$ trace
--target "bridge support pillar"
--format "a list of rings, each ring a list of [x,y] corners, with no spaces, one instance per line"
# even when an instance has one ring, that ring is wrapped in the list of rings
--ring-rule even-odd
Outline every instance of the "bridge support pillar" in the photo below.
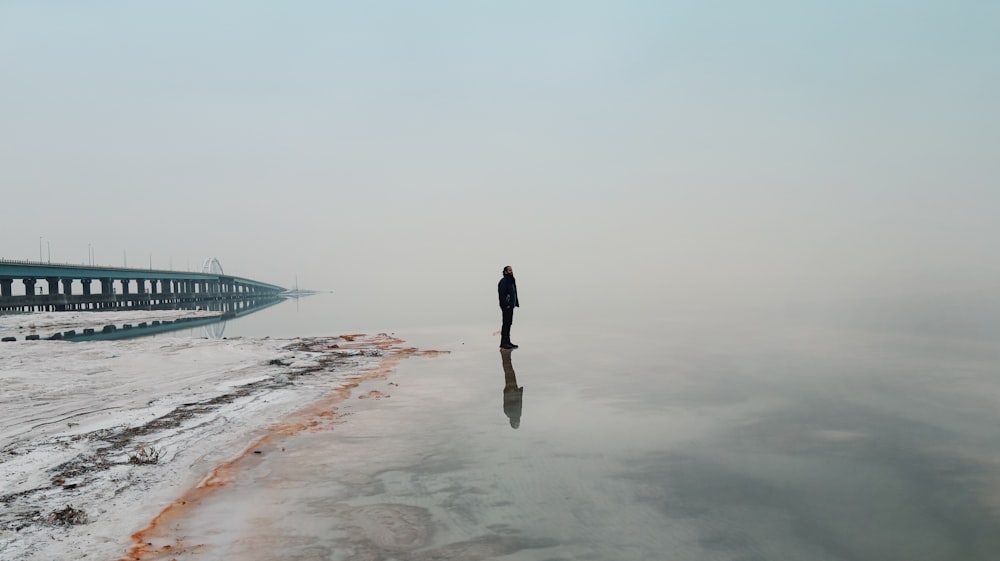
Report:
[[[113,284],[114,280],[110,278],[100,278],[99,281],[101,285],[101,292],[102,298],[98,305],[99,308],[109,308],[113,306],[113,296],[114,291]]]
[[[82,293],[85,297],[89,297],[91,294],[91,285],[92,279],[80,279],[82,289]],[[95,309],[95,303],[89,298],[85,298],[86,301],[77,307],[77,309]]]
[[[48,295],[55,295],[59,294],[59,283],[60,279],[56,277],[48,277],[45,279],[48,285]]]
[[[63,297],[62,302],[64,303],[55,304],[53,309],[57,311],[64,311],[77,308],[75,305],[70,303],[69,301],[72,294],[72,288],[73,278],[63,278],[58,280],[62,285],[62,293]]]
[[[26,279],[21,279],[24,285],[26,299],[30,302],[36,298],[36,287],[35,289],[36,279],[30,278],[24,278]],[[31,303],[23,307],[22,306],[22,311],[35,311],[35,304]]]
[[[8,298],[12,296],[12,291],[13,279],[0,279],[0,297]]]

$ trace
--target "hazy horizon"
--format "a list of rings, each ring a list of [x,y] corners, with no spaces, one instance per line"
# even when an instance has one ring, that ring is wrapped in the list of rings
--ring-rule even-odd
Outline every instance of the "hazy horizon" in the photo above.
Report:
[[[898,297],[911,300],[996,292],[1000,161],[999,6],[980,3],[888,2],[622,2],[472,3],[175,2],[157,5],[114,2],[83,4],[10,1],[0,4],[0,173],[5,211],[0,258],[50,260],[84,264],[92,250],[98,264],[198,269],[205,257],[218,257],[227,272],[285,286],[336,291],[356,306],[436,321],[489,314],[502,266],[514,265],[526,302],[584,314],[594,303],[623,310]]]

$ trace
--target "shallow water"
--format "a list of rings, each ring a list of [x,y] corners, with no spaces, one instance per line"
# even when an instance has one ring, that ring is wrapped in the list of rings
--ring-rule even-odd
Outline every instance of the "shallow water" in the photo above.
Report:
[[[803,321],[763,324],[749,316],[739,321],[730,317],[615,323],[611,320],[553,328],[551,323],[515,321],[514,338],[522,347],[507,354],[497,349],[493,325],[430,328],[401,335],[417,347],[452,351],[446,356],[408,358],[387,379],[368,382],[339,411],[348,415],[335,428],[292,436],[249,458],[231,480],[158,542],[200,547],[189,558],[294,559],[558,559],[883,560],[996,559],[1000,548],[1000,378],[1000,354],[991,340],[828,326]]]

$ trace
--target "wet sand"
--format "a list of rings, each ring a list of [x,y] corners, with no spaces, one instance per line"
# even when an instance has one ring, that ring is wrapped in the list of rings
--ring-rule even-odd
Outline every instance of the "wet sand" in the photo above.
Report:
[[[203,524],[204,512],[211,512],[217,501],[224,501],[226,512],[246,512],[248,505],[238,497],[244,493],[237,490],[235,501],[231,500],[232,494],[224,492],[238,483],[257,466],[274,456],[283,456],[302,469],[310,469],[314,464],[302,461],[295,452],[295,445],[303,434],[328,432],[343,424],[352,413],[342,410],[341,404],[351,396],[376,401],[389,397],[389,390],[397,385],[385,379],[405,358],[416,356],[435,356],[442,351],[421,351],[415,348],[401,346],[402,340],[386,336],[368,337],[359,334],[339,336],[337,349],[377,350],[382,353],[380,360],[361,371],[360,375],[278,422],[268,427],[236,457],[217,466],[200,482],[166,507],[144,528],[132,535],[134,545],[122,559],[131,560],[181,559],[188,555],[202,555],[215,544],[228,553],[234,542],[231,537],[194,539],[182,534],[182,528],[192,525],[197,528],[210,527]],[[216,527],[212,533],[223,534],[223,529],[234,531],[247,530],[234,524],[234,516],[212,517],[223,525]],[[248,556],[260,548],[253,547],[239,555]],[[365,389],[374,385],[385,389]]]
[[[438,380],[414,379],[434,372],[447,378],[457,373],[454,367],[436,359],[409,359],[389,379],[369,378],[355,388],[348,402],[339,402],[335,420],[307,431],[271,432],[273,440],[256,444],[253,451],[225,468],[224,485],[214,486],[211,480],[181,500],[186,504],[136,536],[141,545],[128,559],[150,560],[215,558],[315,560],[354,559],[484,559],[517,553],[541,552],[556,545],[554,540],[522,531],[512,497],[495,497],[495,473],[471,486],[468,477],[481,478],[463,469],[465,452],[476,454],[477,443],[456,439],[456,433],[439,429],[436,411],[448,415],[449,402],[463,399],[460,387],[441,395]],[[504,421],[492,426],[509,431]],[[493,409],[494,421],[504,418]]]

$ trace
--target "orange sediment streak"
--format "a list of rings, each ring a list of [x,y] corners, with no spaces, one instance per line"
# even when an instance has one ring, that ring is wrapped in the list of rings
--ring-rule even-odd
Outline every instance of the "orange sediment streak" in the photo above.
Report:
[[[383,335],[367,338],[362,334],[347,334],[338,337],[342,342],[323,350],[328,351],[343,349],[381,350],[385,353],[380,361],[366,371],[357,379],[346,381],[344,385],[333,390],[317,401],[291,414],[284,420],[269,427],[264,435],[251,442],[238,456],[217,466],[196,486],[188,490],[154,517],[147,526],[131,535],[133,546],[119,561],[150,561],[169,558],[200,549],[198,545],[189,546],[178,542],[156,547],[153,542],[154,537],[164,538],[158,531],[163,528],[169,528],[171,522],[182,518],[192,509],[230,481],[242,462],[260,448],[269,448],[277,442],[306,430],[313,430],[341,423],[346,415],[339,412],[334,406],[348,398],[355,387],[366,381],[383,378],[395,369],[402,360],[411,356],[435,356],[449,351],[421,351],[415,348],[401,348],[397,346],[402,340]]]

